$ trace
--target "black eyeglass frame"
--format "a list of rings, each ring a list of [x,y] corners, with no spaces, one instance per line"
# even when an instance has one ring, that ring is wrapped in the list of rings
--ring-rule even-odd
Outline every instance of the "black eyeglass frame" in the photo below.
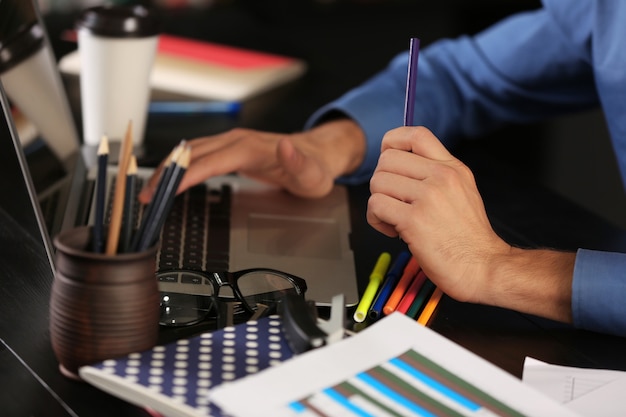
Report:
[[[209,272],[194,270],[181,270],[163,271],[158,274],[160,276],[167,276],[171,274],[179,275],[195,276],[203,280],[207,280],[211,284],[212,294],[198,294],[199,297],[213,297],[218,301],[220,298],[220,289],[225,286],[231,288],[234,298],[241,303],[245,310],[251,313],[255,311],[254,306],[249,305],[239,287],[238,280],[243,276],[254,273],[267,273],[282,277],[291,283],[298,295],[302,296],[306,293],[307,287],[306,281],[302,278],[289,273],[270,268],[258,267],[260,268],[252,268],[231,272],[227,271]]]
[[[219,298],[219,289],[224,286],[229,286],[237,299],[248,312],[254,312],[254,308],[248,304],[239,287],[237,282],[242,276],[254,273],[258,273],[267,272],[285,278],[290,281],[300,296],[304,296],[308,287],[305,280],[301,277],[271,268],[251,268],[232,272],[225,271],[221,272],[214,272],[209,274],[211,283],[213,287],[213,296]]]
[[[161,293],[161,316],[159,323],[164,326],[187,326],[199,323],[210,317],[210,311],[214,310],[219,318],[221,308],[224,303],[230,304],[234,302],[240,306],[241,310],[253,315],[263,312],[272,311],[277,305],[280,300],[275,298],[276,304],[250,305],[239,287],[238,280],[243,276],[254,273],[266,273],[281,277],[291,284],[297,295],[303,297],[307,290],[306,281],[301,277],[271,268],[250,268],[234,272],[221,271],[217,272],[208,272],[188,269],[163,271],[156,275],[163,277],[173,274],[178,276],[183,275],[199,279],[204,282],[203,286],[210,285],[211,293],[184,294],[166,291]],[[220,289],[225,286],[229,287],[232,292],[232,296],[220,296]],[[175,299],[179,297],[192,297],[183,299],[182,305]],[[189,315],[189,311],[195,311],[195,315]],[[279,293],[282,291],[277,289],[272,292]],[[192,298],[196,300],[188,304]],[[185,318],[182,322],[180,314]],[[163,316],[165,310],[167,316]]]

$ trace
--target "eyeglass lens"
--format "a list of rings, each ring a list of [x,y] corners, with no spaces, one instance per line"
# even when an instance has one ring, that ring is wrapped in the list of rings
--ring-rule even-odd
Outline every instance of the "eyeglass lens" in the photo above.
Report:
[[[253,311],[258,303],[272,307],[286,294],[298,294],[297,289],[288,277],[275,272],[259,270],[249,272],[240,276],[237,281],[237,285],[245,302]]]
[[[196,324],[208,318],[214,318],[221,322],[226,318],[223,308],[224,300],[218,301],[214,296],[213,286],[208,278],[199,274],[188,272],[173,272],[161,275],[166,279],[176,274],[176,279],[188,280],[203,286],[203,295],[199,295],[165,292],[161,294],[161,311],[159,323],[164,326],[182,326]],[[254,312],[260,304],[265,315],[274,313],[278,301],[283,298],[285,294],[300,294],[293,282],[285,275],[269,270],[254,270],[239,276],[236,284],[247,307]],[[221,287],[218,294],[220,298],[224,298],[235,301],[230,286]],[[244,308],[240,305],[235,313],[242,313]]]
[[[161,310],[159,324],[166,326],[179,326],[195,324],[207,318],[211,312],[215,312],[215,300],[211,297],[200,295],[183,294],[173,293],[161,293]]]

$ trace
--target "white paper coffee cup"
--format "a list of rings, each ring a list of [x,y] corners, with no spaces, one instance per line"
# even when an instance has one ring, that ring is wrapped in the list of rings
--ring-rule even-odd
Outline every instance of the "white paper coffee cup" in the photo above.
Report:
[[[158,44],[158,25],[155,15],[143,6],[100,6],[85,10],[79,18],[77,25],[78,41],[81,64],[80,82],[81,92],[81,102],[84,144],[97,145],[104,134],[112,141],[120,141],[124,138],[129,122],[133,122],[133,143],[138,146],[143,142],[150,94],[150,76]]]

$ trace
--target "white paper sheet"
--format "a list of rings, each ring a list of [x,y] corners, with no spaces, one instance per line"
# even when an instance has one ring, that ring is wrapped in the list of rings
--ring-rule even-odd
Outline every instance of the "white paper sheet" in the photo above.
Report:
[[[371,402],[370,391],[383,392],[384,388],[375,388],[362,378],[374,370],[392,368],[392,363],[406,352],[411,351],[443,368],[468,383],[470,387],[493,396],[495,401],[526,416],[572,416],[576,414],[522,382],[515,377],[402,314],[394,313],[355,335],[332,345],[305,353],[277,367],[232,383],[218,387],[212,393],[210,398],[227,412],[236,416],[257,417],[297,415],[293,409],[307,400],[318,405],[323,404],[327,415],[336,416],[352,415],[347,410],[352,407],[368,410],[363,414],[354,415],[385,415],[383,403],[388,407],[399,407],[404,415],[417,415],[402,408],[403,401],[392,389],[389,395],[378,396]],[[456,400],[455,395],[428,383],[423,384],[403,375],[409,381],[408,386],[417,387],[430,398],[435,398],[465,415],[495,416],[489,405],[480,404],[473,409],[465,408],[461,400]],[[343,382],[350,382],[354,386],[364,386],[359,394],[336,400],[330,395],[344,386]],[[299,416],[306,416],[307,412],[301,408]]]
[[[626,416],[626,372],[621,371],[570,367],[550,364],[529,357],[525,359],[523,374],[523,382],[540,391],[581,415],[591,417]]]

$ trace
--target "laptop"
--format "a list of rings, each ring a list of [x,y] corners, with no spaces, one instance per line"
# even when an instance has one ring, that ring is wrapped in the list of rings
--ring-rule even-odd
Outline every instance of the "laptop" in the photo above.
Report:
[[[218,227],[208,223],[201,226],[209,229],[204,242],[213,255],[207,257],[205,247],[200,252],[200,265],[174,264],[161,257],[168,251],[159,250],[156,268],[160,291],[187,294],[203,294],[202,282],[184,280],[184,274],[176,274],[176,269],[198,268],[206,272],[231,271],[260,267],[280,270],[305,278],[308,288],[306,297],[319,305],[330,305],[334,295],[344,294],[348,306],[359,302],[354,257],[350,245],[351,225],[347,190],[338,184],[327,197],[314,200],[298,198],[279,189],[234,175],[229,175],[211,179],[178,197],[178,207],[189,201],[202,201],[202,209],[208,212],[207,218],[227,220]],[[47,245],[49,253],[53,253],[52,239],[58,232],[67,228],[90,223],[95,184],[95,150],[75,144],[76,149],[67,160],[59,161],[46,145],[45,139],[32,142],[28,147],[22,148],[17,133],[9,127],[13,122],[7,98],[2,94],[3,119],[0,124],[2,140],[10,140],[24,155],[29,169],[3,174],[23,178],[38,201],[37,215],[43,242]],[[147,178],[153,171],[149,168],[140,168],[140,177]]]

